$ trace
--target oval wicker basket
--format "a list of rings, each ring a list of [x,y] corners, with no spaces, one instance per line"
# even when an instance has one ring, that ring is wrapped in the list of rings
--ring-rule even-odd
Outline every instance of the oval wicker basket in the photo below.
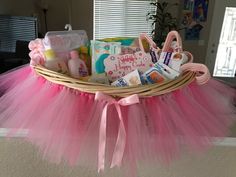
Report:
[[[72,78],[66,75],[62,74],[49,70],[42,66],[37,65],[33,67],[37,74],[43,77],[49,81],[58,84],[63,85],[69,88],[75,89],[80,91],[89,93],[93,93],[93,94],[99,91],[111,96],[116,97],[125,97],[129,96],[133,94],[137,94],[141,97],[147,97],[160,95],[168,93],[181,88],[187,85],[193,81],[195,80],[196,73],[191,71],[186,72],[177,78],[173,80],[167,81],[161,84],[154,84],[138,86],[122,87],[117,87],[103,84],[88,82]]]

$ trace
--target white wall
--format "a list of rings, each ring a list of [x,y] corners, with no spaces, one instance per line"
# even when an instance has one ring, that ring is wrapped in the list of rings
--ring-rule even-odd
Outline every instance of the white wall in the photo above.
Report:
[[[48,28],[49,31],[60,30],[64,30],[64,26],[69,22],[68,11],[68,5],[67,0],[49,0],[47,1],[48,5],[48,10],[47,14]]]
[[[34,1],[30,0],[23,0],[19,1],[13,0],[1,0],[0,3],[0,14],[7,14],[16,15],[29,16],[33,14],[36,10],[34,5]]]
[[[93,0],[71,0],[72,8],[72,23],[73,28],[78,29],[82,29],[86,30],[90,40],[91,39],[93,38]]]

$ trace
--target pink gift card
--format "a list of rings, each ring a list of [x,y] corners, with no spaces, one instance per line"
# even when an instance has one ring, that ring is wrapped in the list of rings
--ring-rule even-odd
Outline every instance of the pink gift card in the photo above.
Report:
[[[149,68],[153,66],[153,63],[150,54],[145,53],[141,51],[140,51],[133,54],[117,55],[109,55],[109,57],[104,60],[105,70],[109,79],[109,80],[114,81],[120,78],[137,69],[141,72],[141,74],[148,70]]]

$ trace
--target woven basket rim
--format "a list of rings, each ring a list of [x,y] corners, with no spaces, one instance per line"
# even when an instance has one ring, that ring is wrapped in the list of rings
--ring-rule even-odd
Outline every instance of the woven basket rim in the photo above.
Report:
[[[195,80],[196,73],[192,71],[188,71],[184,73],[177,78],[173,80],[166,81],[160,84],[155,84],[143,85],[123,87],[118,87],[104,84],[89,82],[73,78],[64,74],[59,73],[48,69],[40,65],[36,65],[38,66],[33,66],[34,71],[40,76],[44,77],[47,80],[53,83],[62,85],[67,87],[73,89],[83,92],[91,93],[94,94],[98,91],[102,92],[108,95],[115,97],[126,97],[134,94],[138,94],[140,98],[141,97],[148,97],[162,95],[182,88],[186,86]]]

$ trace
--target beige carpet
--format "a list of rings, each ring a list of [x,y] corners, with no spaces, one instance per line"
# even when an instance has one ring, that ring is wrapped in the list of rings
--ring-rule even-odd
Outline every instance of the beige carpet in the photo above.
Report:
[[[80,167],[76,167],[72,168],[62,164],[58,165],[49,163],[42,159],[41,155],[38,153],[36,148],[30,144],[24,142],[19,139],[7,140],[0,137],[0,177],[93,177],[97,176],[116,177],[125,177],[120,171],[116,169],[107,171],[107,175],[97,174],[96,170],[92,170]],[[236,177],[236,147],[225,147],[219,146],[211,149],[210,151],[203,155],[195,156],[186,156],[177,161],[169,167],[163,167],[158,165],[148,166],[142,165],[139,170],[138,176],[141,177]]]

